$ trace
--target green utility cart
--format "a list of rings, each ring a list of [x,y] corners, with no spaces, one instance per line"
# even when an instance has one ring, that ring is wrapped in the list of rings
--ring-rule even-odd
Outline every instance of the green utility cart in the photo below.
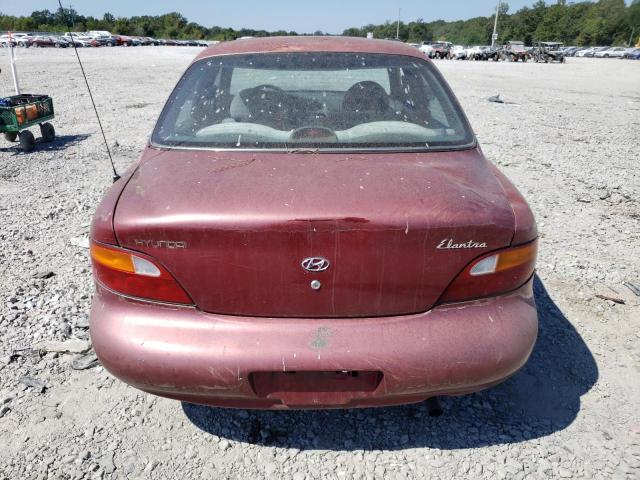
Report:
[[[45,142],[52,142],[55,138],[55,129],[49,121],[54,118],[54,110],[52,98],[46,95],[21,94],[0,99],[0,133],[4,133],[5,140],[13,142],[18,138],[23,152],[29,152],[35,148],[35,139],[33,133],[27,129],[39,124],[42,137]]]

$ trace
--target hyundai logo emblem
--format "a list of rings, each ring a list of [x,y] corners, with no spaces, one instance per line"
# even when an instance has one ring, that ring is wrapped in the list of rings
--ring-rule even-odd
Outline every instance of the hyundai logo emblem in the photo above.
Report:
[[[322,257],[310,257],[304,259],[301,264],[302,268],[308,271],[313,272],[319,272],[327,270],[330,266],[330,262],[326,259]]]

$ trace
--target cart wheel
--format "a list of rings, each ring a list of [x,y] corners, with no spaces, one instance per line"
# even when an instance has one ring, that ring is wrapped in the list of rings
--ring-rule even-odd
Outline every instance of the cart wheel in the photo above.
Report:
[[[35,139],[33,133],[28,130],[24,130],[19,133],[19,139],[21,147],[24,152],[29,152],[33,150],[35,146]]]
[[[4,133],[4,137],[7,141],[11,142],[15,142],[18,135],[16,132],[6,132]]]
[[[47,122],[44,123],[40,125],[40,129],[42,137],[45,142],[52,142],[55,138],[55,130],[52,124]]]

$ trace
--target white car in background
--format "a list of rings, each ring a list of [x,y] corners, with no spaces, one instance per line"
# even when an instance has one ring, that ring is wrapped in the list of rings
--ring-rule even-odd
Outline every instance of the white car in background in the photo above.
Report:
[[[434,49],[433,48],[433,43],[431,42],[424,42],[418,47],[420,51],[428,57],[430,56]]]
[[[16,39],[12,35],[11,37],[7,34],[3,34],[5,35],[0,35],[0,47],[4,48],[8,48],[12,44],[15,48],[17,45]]]
[[[85,33],[79,32],[67,32],[61,37],[71,44],[75,44],[76,47],[90,47],[97,46],[96,42],[94,42],[92,38]]]
[[[595,49],[592,47],[588,48],[585,48],[580,50],[576,52],[575,56],[578,57],[584,57],[588,55],[586,54],[593,53]]]
[[[483,51],[483,47],[481,46],[472,46],[467,49],[467,59],[472,60],[474,60],[481,56]]]
[[[624,47],[613,47],[608,49],[595,52],[594,57],[599,58],[623,58],[628,49]]]
[[[609,49],[611,47],[592,47],[579,51],[576,55],[576,57],[594,57],[595,53]]]
[[[460,45],[455,45],[452,49],[450,54],[452,59],[461,60],[463,60],[467,58],[468,52],[468,48]]]
[[[35,37],[30,33],[18,32],[19,33],[12,32],[11,36],[16,43],[18,47],[29,47],[32,41]]]

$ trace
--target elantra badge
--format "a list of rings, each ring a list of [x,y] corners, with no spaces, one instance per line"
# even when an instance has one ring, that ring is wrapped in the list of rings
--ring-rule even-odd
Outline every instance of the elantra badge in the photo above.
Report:
[[[301,264],[302,268],[308,271],[313,272],[319,272],[327,270],[330,266],[330,262],[326,259],[322,257],[310,257],[304,259]]]
[[[478,242],[471,240],[465,242],[459,243],[455,243],[453,239],[444,238],[437,246],[436,249],[466,249],[483,248],[487,248],[487,244],[484,242]]]

